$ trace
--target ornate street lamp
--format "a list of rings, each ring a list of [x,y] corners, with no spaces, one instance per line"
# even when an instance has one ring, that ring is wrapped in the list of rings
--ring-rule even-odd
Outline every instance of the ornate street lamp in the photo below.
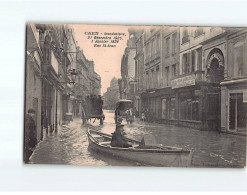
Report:
[[[70,73],[72,81],[62,82],[59,83],[64,83],[75,84],[76,76],[78,75],[78,71],[77,73],[76,69],[70,69],[66,72]]]

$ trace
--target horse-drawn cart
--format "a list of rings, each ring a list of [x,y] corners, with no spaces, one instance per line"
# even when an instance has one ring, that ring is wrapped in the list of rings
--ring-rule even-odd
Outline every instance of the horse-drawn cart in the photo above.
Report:
[[[86,124],[87,121],[93,119],[95,120],[93,121],[94,123],[96,119],[99,120],[100,120],[100,124],[103,125],[103,121],[105,118],[104,114],[103,113],[102,107],[103,105],[103,101],[100,95],[99,96],[93,95],[89,95],[91,96],[86,96],[85,100],[83,104],[83,111],[82,116],[83,124]]]

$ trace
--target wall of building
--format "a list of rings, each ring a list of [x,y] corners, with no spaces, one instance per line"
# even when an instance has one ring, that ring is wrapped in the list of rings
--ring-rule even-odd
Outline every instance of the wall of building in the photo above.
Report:
[[[35,68],[36,64],[33,57],[29,56],[27,56],[26,59],[26,81],[25,102],[25,110],[27,114],[28,109],[35,109],[36,113],[35,115],[36,119],[36,136],[38,141],[40,141],[42,136],[41,125],[41,79],[40,72],[39,74]]]

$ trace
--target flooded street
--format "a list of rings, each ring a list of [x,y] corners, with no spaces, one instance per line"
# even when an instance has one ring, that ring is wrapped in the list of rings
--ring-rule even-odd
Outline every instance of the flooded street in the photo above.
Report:
[[[187,128],[155,123],[148,123],[137,120],[132,124],[125,124],[125,132],[127,133],[127,137],[140,140],[144,134],[151,134],[155,136],[157,143],[169,146],[175,146],[187,149],[193,149],[195,150],[192,162],[192,166],[197,167],[243,167],[246,161],[245,157],[246,149],[245,137],[236,135],[224,134],[219,134],[218,132],[202,131]],[[113,133],[115,129],[114,116],[114,112],[105,110],[104,113],[106,117],[103,125],[99,125],[99,121],[97,119],[93,124],[93,120],[87,125],[83,127],[81,119],[76,119],[67,125],[62,126],[57,133],[53,132],[46,135],[44,132],[44,139],[39,143],[30,159],[30,163],[39,164],[60,164],[83,165],[88,165],[99,166],[103,165],[132,166],[141,165],[137,163],[120,160],[91,151],[88,147],[88,141],[86,133],[88,127],[89,128],[109,134]]]

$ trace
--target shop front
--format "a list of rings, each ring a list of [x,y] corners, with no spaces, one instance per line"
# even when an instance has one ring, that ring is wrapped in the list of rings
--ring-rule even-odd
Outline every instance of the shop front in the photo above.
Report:
[[[176,124],[179,125],[188,127],[202,130],[203,128],[203,111],[202,107],[204,106],[203,103],[204,99],[202,89],[198,86],[193,86],[189,87],[186,87],[178,89],[176,89],[176,98],[177,102],[176,103],[177,107]]]
[[[242,134],[246,134],[247,128],[247,79],[245,78],[246,79],[241,79],[233,81],[226,81],[222,82],[221,93],[222,106],[221,107],[221,112],[226,114],[222,114],[221,121],[221,131],[224,132]]]
[[[170,87],[168,88],[149,90],[145,91],[147,92],[142,93],[141,99],[142,109],[145,114],[146,112],[147,120],[154,121],[159,121],[165,123],[173,124],[171,121],[174,119],[175,115],[175,95],[173,91]]]
[[[196,74],[193,73],[189,75],[183,76],[172,80],[172,87],[176,94],[175,101],[175,124],[183,126],[202,130],[217,131],[219,130],[220,124],[220,89],[217,85],[213,85],[205,82],[198,82]]]

